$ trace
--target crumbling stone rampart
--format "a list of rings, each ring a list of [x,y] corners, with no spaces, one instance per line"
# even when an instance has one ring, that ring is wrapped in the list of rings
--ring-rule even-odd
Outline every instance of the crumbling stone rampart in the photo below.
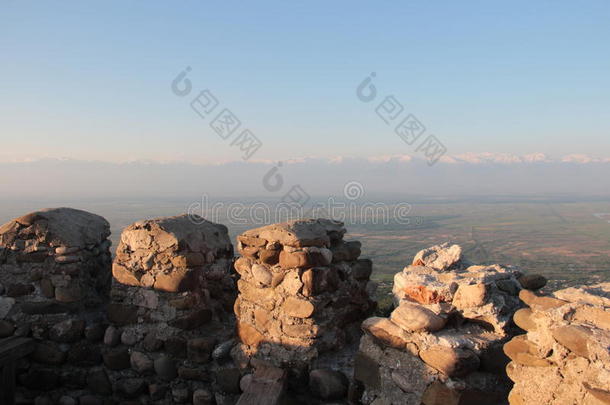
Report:
[[[87,395],[89,369],[102,363],[101,344],[105,326],[105,311],[111,279],[111,256],[109,252],[110,242],[107,238],[110,234],[108,222],[100,216],[69,208],[58,208],[33,212],[0,226],[0,339],[12,336],[30,337],[35,340],[35,351],[17,366],[17,378],[19,383],[18,400],[27,403],[38,397],[55,403],[72,392],[80,392],[79,396]]]
[[[319,219],[296,221],[272,225],[248,231],[238,237],[240,257],[234,265],[241,277],[238,282],[239,296],[235,305],[238,324],[238,335],[242,343],[241,350],[249,356],[259,357],[281,366],[300,364],[307,365],[322,353],[341,349],[345,344],[348,325],[357,325],[374,306],[366,290],[373,266],[369,259],[359,259],[361,242],[342,240],[346,230],[341,222]]]
[[[522,275],[517,269],[498,265],[486,266],[470,265],[463,260],[460,246],[446,244],[423,250],[415,256],[413,263],[395,276],[393,289],[396,306],[389,318],[376,317],[368,319],[361,325],[367,334],[362,338],[355,362],[354,378],[364,384],[363,404],[375,403],[424,405],[499,404],[506,398],[510,385],[504,374],[504,367],[508,360],[502,353],[502,346],[515,332],[510,323],[511,316],[520,306],[517,295],[523,286],[518,280]]]
[[[515,384],[509,396],[510,405],[517,405],[537,403],[543,404],[577,404],[598,405],[610,403],[610,282],[578,288],[573,287],[557,291],[549,295],[540,295],[523,289],[519,296],[527,306],[514,314],[514,322],[527,333],[517,336],[504,345],[504,350],[511,360],[506,369],[508,375]]]

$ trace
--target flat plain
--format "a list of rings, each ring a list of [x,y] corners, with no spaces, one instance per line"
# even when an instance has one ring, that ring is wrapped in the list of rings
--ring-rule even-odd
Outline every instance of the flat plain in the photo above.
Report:
[[[523,198],[504,201],[500,199],[482,201],[477,199],[445,200],[423,200],[412,203],[410,224],[385,223],[377,218],[354,218],[346,224],[348,231],[347,240],[360,240],[362,244],[362,256],[372,258],[374,265],[373,279],[380,283],[379,295],[384,296],[389,292],[394,274],[409,264],[415,253],[421,249],[444,242],[458,243],[462,246],[465,257],[471,262],[479,264],[508,264],[518,266],[525,272],[544,274],[550,281],[549,289],[565,286],[610,281],[610,200],[592,200]],[[19,215],[45,207],[69,206],[86,210],[104,216],[111,224],[112,240],[115,247],[122,229],[134,221],[161,216],[176,215],[187,211],[189,200],[144,201],[50,201],[0,202],[0,222],[3,223]],[[221,216],[218,221],[228,226],[232,238],[249,228],[262,225],[244,221],[238,224],[226,221]]]

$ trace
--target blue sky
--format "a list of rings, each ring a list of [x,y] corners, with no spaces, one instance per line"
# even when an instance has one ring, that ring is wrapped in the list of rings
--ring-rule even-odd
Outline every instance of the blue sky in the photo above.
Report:
[[[30,2],[4,1],[0,6],[0,142],[0,160],[47,157],[117,161],[143,159],[206,162],[239,160],[239,153],[219,137],[189,108],[189,97],[178,98],[169,90],[172,79],[188,65],[195,92],[207,88],[264,142],[257,158],[274,160],[307,156],[362,156],[414,153],[374,113],[374,106],[357,100],[354,89],[371,71],[376,73],[375,85],[382,96],[393,95],[447,146],[448,153],[484,152],[568,154],[580,153],[610,158],[610,3],[606,1],[482,2],[242,2]]]

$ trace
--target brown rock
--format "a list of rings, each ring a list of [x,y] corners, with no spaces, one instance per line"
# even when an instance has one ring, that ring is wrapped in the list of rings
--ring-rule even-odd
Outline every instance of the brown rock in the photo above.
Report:
[[[429,385],[423,393],[421,401],[423,405],[460,405],[460,396],[459,392],[454,389],[448,387],[444,384],[438,381],[435,381]]]
[[[422,360],[432,367],[444,374],[450,377],[460,377],[470,373],[478,369],[480,363],[479,359],[475,353],[467,349],[451,348],[443,346],[433,346],[425,350],[421,350],[419,354]]]
[[[237,237],[238,241],[239,241],[246,245],[257,247],[262,247],[266,245],[267,241],[264,239],[256,237],[241,235]]]
[[[120,283],[125,285],[136,286],[140,286],[140,281],[138,277],[132,272],[124,266],[116,262],[112,266],[112,272],[114,279]]]
[[[259,260],[263,263],[268,265],[271,266],[275,265],[279,263],[279,258],[280,252],[279,250],[261,249],[259,252]]]
[[[430,310],[420,305],[408,303],[403,303],[393,311],[390,318],[396,325],[409,332],[425,330],[431,332],[437,331],[443,328],[446,322],[446,319],[437,315]]]
[[[583,326],[571,325],[559,327],[552,331],[552,335],[555,340],[568,349],[578,355],[587,358],[589,357],[589,341],[593,339],[591,329]]]
[[[239,274],[243,276],[247,275],[251,270],[252,262],[249,258],[245,257],[240,257],[234,262],[234,267]]]
[[[429,304],[433,304],[442,302],[446,302],[448,299],[437,291],[428,289],[424,286],[409,286],[404,288],[404,292],[407,297],[414,301],[425,305]]]
[[[540,350],[533,342],[529,341],[525,335],[521,335],[515,337],[510,341],[505,344],[503,349],[505,354],[514,362],[521,365],[535,367],[548,367],[554,364],[550,360],[545,359]]]
[[[577,308],[572,316],[572,320],[593,325],[599,328],[604,329],[610,330],[610,311],[599,308],[588,306],[582,306]]]
[[[299,318],[308,318],[312,316],[314,312],[315,308],[311,302],[293,297],[287,298],[282,307],[282,311],[287,315]]]
[[[586,390],[589,394],[589,395],[598,400],[602,404],[610,404],[610,391],[598,388],[593,387],[588,383],[585,382],[583,385]]]
[[[522,329],[528,331],[534,331],[537,327],[536,323],[532,319],[532,315],[533,313],[531,309],[527,308],[522,308],[515,312],[513,319],[514,323]]]
[[[184,292],[193,289],[196,280],[194,272],[190,271],[185,268],[177,268],[169,273],[161,273],[156,276],[154,287],[155,289],[168,292]]]
[[[481,284],[467,285],[460,285],[457,290],[454,296],[452,303],[456,308],[461,309],[481,306],[484,305],[487,297],[488,286],[485,284],[479,283]]]
[[[273,273],[273,275],[271,285],[272,288],[275,288],[282,283],[286,275],[286,273],[282,271],[281,272]]]
[[[255,322],[258,328],[262,330],[266,330],[268,322],[271,320],[271,316],[269,312],[261,308],[256,308],[254,311],[254,316]]]
[[[202,253],[196,252],[191,252],[173,257],[171,259],[171,264],[177,268],[181,268],[185,269],[202,266],[206,263],[205,258]]]
[[[313,338],[317,337],[320,333],[320,328],[318,325],[298,324],[283,324],[282,329],[285,334],[291,337],[300,338],[298,337],[309,338]]]
[[[264,286],[269,286],[272,281],[272,274],[265,265],[255,264],[252,267],[252,275],[255,280]]]
[[[525,289],[520,291],[519,298],[530,307],[535,310],[540,310],[544,311],[550,309],[557,308],[566,304],[566,301],[550,297],[544,296],[540,296],[529,290]]]
[[[301,281],[303,284],[302,290],[302,294],[306,297],[310,297],[314,295],[315,294],[314,289],[314,272],[313,268],[308,270],[304,271],[301,277]]]
[[[258,258],[258,254],[261,249],[256,247],[245,247],[241,249],[241,251],[242,255],[254,259]]]
[[[268,310],[272,310],[275,306],[275,294],[273,289],[269,288],[258,288],[242,279],[240,279],[237,284],[240,294],[240,298],[255,304],[264,308]]]
[[[508,399],[510,405],[528,405],[526,401],[523,398],[520,393],[513,389],[509,394]]]
[[[536,290],[542,288],[547,284],[547,280],[544,276],[537,274],[526,274],[518,278],[519,282],[524,289],[532,290]]]
[[[401,328],[387,318],[373,317],[366,320],[362,323],[362,329],[368,332],[379,342],[387,346],[403,350],[409,341],[407,333]]]
[[[265,337],[253,326],[247,323],[239,322],[237,325],[237,334],[241,342],[249,346],[257,346]]]
[[[303,268],[312,267],[317,265],[312,256],[309,252],[303,251],[290,252],[283,250],[280,254],[279,259],[279,263],[281,268],[285,269],[296,268]]]

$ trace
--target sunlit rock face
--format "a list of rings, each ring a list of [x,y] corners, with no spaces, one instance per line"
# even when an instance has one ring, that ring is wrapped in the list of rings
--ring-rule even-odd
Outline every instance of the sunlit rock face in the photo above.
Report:
[[[350,327],[355,328],[373,307],[367,289],[372,269],[371,260],[359,259],[361,243],[354,241],[349,242],[342,240],[346,231],[342,223],[323,219],[295,221],[271,225],[247,231],[238,237],[238,250],[241,255],[234,265],[240,276],[238,283],[239,295],[235,305],[238,336],[242,344],[239,348],[242,356],[259,358],[280,366],[299,364],[306,366],[323,354],[341,349],[349,338]]]
[[[518,295],[524,285],[519,281],[523,275],[516,268],[497,265],[481,266],[468,263],[463,259],[461,246],[442,244],[418,252],[410,265],[395,275],[393,290],[395,307],[388,318],[372,317],[363,322],[362,327],[365,332],[355,363],[354,378],[365,386],[362,401],[366,403],[389,403],[437,405],[469,403],[502,403],[510,388],[510,382],[506,379],[504,368],[509,359],[502,353],[502,345],[517,332],[511,322],[512,315],[521,306]]]
[[[607,404],[610,400],[610,282],[590,286],[566,288],[545,296],[524,290],[520,293],[520,297],[527,307],[519,310],[514,317],[515,323],[527,333],[517,336],[504,346],[504,351],[511,360],[506,369],[509,377],[515,384],[509,396],[510,405],[541,403]]]

